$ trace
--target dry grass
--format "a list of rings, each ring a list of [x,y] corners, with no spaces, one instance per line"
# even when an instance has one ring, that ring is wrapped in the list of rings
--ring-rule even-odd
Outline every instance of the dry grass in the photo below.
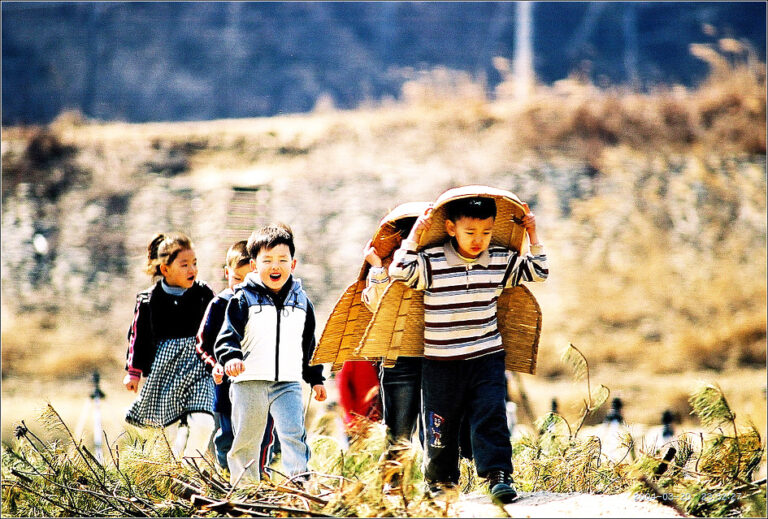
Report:
[[[3,128],[3,314],[2,319],[3,441],[13,424],[44,398],[69,400],[68,420],[77,420],[87,388],[91,369],[101,369],[116,431],[122,426],[122,409],[131,398],[119,385],[134,294],[149,283],[139,272],[144,241],[159,228],[185,225],[197,243],[202,277],[220,289],[221,227],[227,212],[226,192],[231,185],[269,185],[271,201],[268,218],[291,222],[299,243],[299,274],[312,294],[322,324],[339,294],[355,277],[362,261],[360,251],[381,216],[400,202],[433,199],[443,190],[460,184],[481,183],[510,189],[532,205],[550,258],[551,276],[546,283],[529,285],[542,306],[543,322],[538,377],[524,377],[541,415],[556,395],[568,409],[577,404],[558,354],[569,341],[579,346],[591,361],[597,381],[630,398],[628,419],[653,424],[665,406],[686,414],[688,394],[697,377],[725,383],[735,410],[764,424],[766,332],[765,66],[745,52],[725,61],[702,46],[692,50],[712,64],[711,78],[697,88],[663,87],[643,94],[598,88],[572,77],[551,87],[538,86],[529,101],[512,100],[502,84],[491,101],[470,77],[442,70],[408,83],[403,101],[349,111],[226,121],[144,124],[98,123],[67,114],[45,129]],[[57,205],[42,203],[34,209],[59,224],[60,256],[74,266],[53,271],[52,288],[68,302],[40,313],[22,313],[22,306],[37,295],[5,269],[12,235],[27,239],[13,219],[24,214],[10,195],[16,182],[40,179],[46,186],[71,177],[83,183],[61,194]],[[110,250],[123,251],[127,272],[104,271],[96,284],[88,284],[104,238]],[[34,139],[54,150],[76,148],[76,154],[60,153],[49,167],[34,157]],[[98,210],[116,196],[126,196],[126,210],[112,215]],[[172,174],[165,168],[186,167]]]
[[[95,370],[112,372],[122,359],[115,355],[115,349],[88,327],[71,326],[72,319],[57,313],[36,312],[24,315],[3,323],[2,334],[2,374],[4,379],[9,376],[30,379],[55,380],[68,380],[88,378]],[[35,331],[34,343],[30,345],[30,329]]]

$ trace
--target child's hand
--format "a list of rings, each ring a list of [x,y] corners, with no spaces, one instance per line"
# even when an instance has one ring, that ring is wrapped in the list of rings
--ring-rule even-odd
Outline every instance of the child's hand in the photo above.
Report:
[[[231,377],[235,377],[242,373],[245,369],[244,362],[240,359],[232,359],[227,361],[224,367],[224,370],[227,375]]]
[[[539,241],[536,230],[536,224],[535,217],[534,213],[530,212],[523,217],[522,223],[528,234],[531,245],[535,245],[539,244]]]
[[[317,384],[312,387],[312,388],[314,392],[314,396],[315,400],[319,401],[323,401],[326,400],[327,396],[326,390],[323,384]]]
[[[382,267],[382,262],[381,258],[377,253],[376,249],[372,245],[372,240],[369,240],[365,246],[363,250],[364,258],[371,266],[376,267]]]
[[[224,368],[220,363],[216,363],[213,369],[212,374],[213,379],[215,384],[219,385],[223,382],[224,372]]]
[[[428,231],[431,226],[432,222],[431,217],[433,209],[429,206],[423,214],[419,216],[414,225],[409,238],[417,243],[420,242],[421,237],[424,232]]]
[[[139,392],[138,391],[139,380],[134,377],[131,377],[130,374],[126,374],[123,380],[123,384],[124,384],[127,390],[135,392]]]
[[[524,228],[528,231],[535,230],[536,226],[535,217],[534,213],[530,212],[523,217],[522,222]]]

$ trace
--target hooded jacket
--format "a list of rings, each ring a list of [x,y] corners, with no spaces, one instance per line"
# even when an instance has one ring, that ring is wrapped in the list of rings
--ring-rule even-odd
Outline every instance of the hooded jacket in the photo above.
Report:
[[[290,277],[277,294],[262,284],[256,272],[247,274],[244,282],[234,287],[235,293],[227,305],[224,322],[216,340],[214,351],[217,361],[223,365],[232,359],[242,359],[245,365],[244,372],[230,380],[235,383],[248,380],[297,381],[303,380],[311,385],[323,384],[322,365],[309,366],[315,347],[315,315],[313,306],[302,287],[301,280]]]

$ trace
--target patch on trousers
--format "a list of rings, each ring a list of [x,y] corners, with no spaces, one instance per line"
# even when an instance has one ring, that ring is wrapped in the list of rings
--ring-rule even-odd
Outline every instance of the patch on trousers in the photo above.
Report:
[[[429,446],[435,448],[441,448],[444,446],[441,441],[442,435],[442,426],[444,422],[444,418],[431,411],[428,414],[428,436]]]

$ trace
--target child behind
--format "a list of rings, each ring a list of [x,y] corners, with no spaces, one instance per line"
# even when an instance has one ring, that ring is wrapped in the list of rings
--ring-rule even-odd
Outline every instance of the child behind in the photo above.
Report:
[[[399,442],[405,441],[410,442],[416,430],[421,407],[421,391],[422,357],[399,356],[394,366],[387,368],[382,361],[379,373],[384,420],[387,427],[387,437],[389,448],[386,455],[390,458],[394,456],[393,446]],[[366,279],[366,287],[362,294],[362,301],[371,312],[375,312],[390,281],[387,270],[387,266],[370,240],[363,249],[364,258],[370,265]],[[416,220],[416,216],[408,216],[394,221],[394,226],[400,240],[408,236]],[[386,483],[385,491],[397,486],[399,478],[395,477],[393,481]],[[425,201],[419,209],[423,212],[430,207]],[[398,206],[393,213],[403,206]]]
[[[228,469],[227,456],[234,438],[231,419],[231,404],[229,396],[230,380],[225,376],[223,366],[215,361],[214,348],[217,336],[223,324],[227,304],[234,294],[233,287],[244,281],[246,275],[252,271],[246,241],[242,240],[233,244],[227,251],[224,275],[229,287],[213,298],[206,311],[197,335],[196,351],[203,362],[207,371],[211,374],[216,385],[215,390],[214,410],[218,419],[219,427],[214,437],[217,460],[222,468]],[[268,462],[269,452],[274,442],[272,419],[269,415],[261,446],[260,469],[263,473]]]
[[[216,357],[232,380],[230,391],[234,441],[228,457],[232,485],[243,475],[254,481],[260,481],[258,467],[245,469],[252,460],[259,460],[259,445],[265,426],[268,414],[272,414],[281,444],[283,466],[290,477],[306,472],[310,451],[306,441],[300,379],[310,384],[318,401],[326,400],[326,392],[323,384],[322,365],[309,366],[315,346],[315,319],[314,308],[300,282],[292,276],[296,264],[293,234],[286,225],[268,225],[252,233],[247,246],[254,272],[248,274],[243,284],[239,285],[227,306],[224,324],[216,342],[215,351]]]
[[[213,410],[214,390],[212,381],[195,352],[195,336],[207,305],[214,296],[212,289],[205,283],[197,281],[197,265],[195,253],[189,238],[180,233],[154,235],[148,246],[148,259],[146,272],[157,281],[151,288],[138,293],[133,322],[128,333],[129,344],[125,368],[128,372],[123,381],[128,390],[137,392],[141,375],[147,377],[141,392],[127,412],[126,421],[132,425],[148,427],[166,427],[176,422],[187,423],[189,427],[189,438],[180,429],[174,448],[176,455],[183,455],[186,443],[189,454],[205,453],[214,427]]]
[[[446,231],[451,238],[443,244],[417,252],[418,240],[431,224],[429,215],[420,217],[394,257],[389,273],[392,278],[402,280],[418,290],[424,290],[424,358],[422,368],[422,391],[425,427],[425,478],[433,495],[439,495],[443,488],[455,485],[459,479],[458,451],[461,418],[465,413],[470,425],[472,447],[478,475],[487,478],[493,499],[507,504],[518,496],[513,486],[510,435],[506,419],[505,353],[497,326],[497,299],[504,288],[517,285],[521,281],[542,281],[549,275],[546,257],[536,235],[535,218],[531,212],[524,217],[523,224],[529,235],[532,254],[521,255],[516,251],[490,244],[496,213],[495,201],[487,196],[454,200],[447,205]]]

